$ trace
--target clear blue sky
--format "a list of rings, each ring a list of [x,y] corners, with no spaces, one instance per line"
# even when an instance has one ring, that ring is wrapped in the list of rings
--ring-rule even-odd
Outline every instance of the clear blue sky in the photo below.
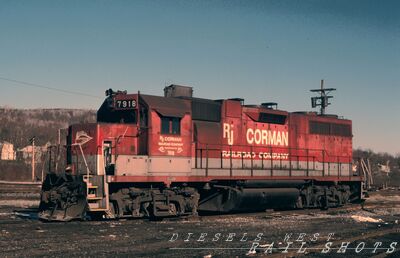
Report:
[[[30,1],[0,0],[0,77],[18,80],[73,91],[82,92],[102,97],[96,98],[74,95],[21,85],[0,79],[0,104],[21,108],[52,107],[97,108],[101,104],[105,88],[125,89],[131,92],[139,91],[150,94],[161,94],[165,84],[173,83],[193,86],[195,96],[211,98],[244,97],[247,104],[271,101],[279,102],[279,108],[291,111],[311,109],[309,89],[319,87],[320,79],[325,79],[325,86],[338,88],[333,104],[327,111],[352,119],[354,126],[354,146],[400,154],[400,1],[364,0],[316,1],[267,1],[86,1]]]

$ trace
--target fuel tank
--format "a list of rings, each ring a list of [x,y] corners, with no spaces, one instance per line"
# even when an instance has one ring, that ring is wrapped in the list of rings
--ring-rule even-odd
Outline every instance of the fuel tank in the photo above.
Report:
[[[238,183],[238,185],[244,188],[299,188],[304,185],[307,181],[305,180],[246,180]]]
[[[294,208],[298,199],[300,193],[298,189],[293,187],[291,188],[242,188],[226,187],[220,189],[209,196],[200,201],[199,210],[201,211],[216,212],[234,212],[257,211],[262,211],[268,209]]]

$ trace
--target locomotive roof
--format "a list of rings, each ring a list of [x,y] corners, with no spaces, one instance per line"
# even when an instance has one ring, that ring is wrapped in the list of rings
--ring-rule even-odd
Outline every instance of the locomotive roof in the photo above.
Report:
[[[215,100],[202,98],[190,97],[170,97],[141,94],[140,93],[140,97],[148,106],[148,107],[155,110],[160,114],[164,116],[172,116],[183,117],[185,113],[192,114],[192,102],[207,103],[217,105],[221,105],[223,101],[240,101],[243,112],[252,117],[259,113],[268,113],[280,115],[287,115],[291,114],[296,115],[300,115],[317,118],[319,120],[333,119],[344,120],[348,120],[343,118],[336,115],[327,114],[325,115],[319,115],[315,112],[307,112],[301,111],[289,112],[284,110],[269,108],[264,105],[244,105],[242,99],[221,99]],[[102,106],[99,111],[109,105],[109,97],[104,102]],[[128,96],[137,96],[137,94],[126,94],[126,92],[117,92],[116,96],[117,95],[122,94]]]
[[[140,94],[140,96],[146,103],[149,107],[150,108],[154,109],[159,113],[164,116],[173,116],[182,117],[186,113],[191,113],[191,106],[190,101],[183,99],[179,98],[159,97],[161,96],[146,95]]]

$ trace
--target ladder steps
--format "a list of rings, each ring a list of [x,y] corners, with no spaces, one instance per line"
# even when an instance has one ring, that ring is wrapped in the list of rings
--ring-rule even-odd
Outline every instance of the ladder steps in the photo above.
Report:
[[[87,193],[86,197],[89,208],[89,211],[106,211],[106,209],[102,206],[105,206],[105,202],[104,200],[106,197],[101,189],[102,189],[101,185],[97,185],[102,183],[100,181],[97,175],[83,175],[83,181],[86,183]]]
[[[101,208],[91,208],[90,211],[107,211],[107,209]]]
[[[101,200],[104,198],[102,197],[93,197],[89,196],[88,195],[87,200]]]

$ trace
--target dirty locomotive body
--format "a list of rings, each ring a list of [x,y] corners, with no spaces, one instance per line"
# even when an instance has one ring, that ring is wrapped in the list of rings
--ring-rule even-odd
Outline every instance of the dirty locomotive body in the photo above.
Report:
[[[173,216],[192,215],[202,212],[234,212],[271,209],[333,207],[360,200],[362,192],[362,178],[356,171],[352,171],[352,122],[332,115],[318,115],[314,112],[288,112],[279,110],[271,102],[258,105],[244,105],[242,99],[209,100],[192,97],[192,88],[174,85],[165,88],[164,97],[107,90],[107,97],[97,113],[97,123],[73,124],[68,128],[67,145],[67,167],[62,174],[48,173],[42,187],[39,217],[45,220],[59,220],[64,221],[95,216],[111,218],[132,217],[144,217],[153,218]]]

